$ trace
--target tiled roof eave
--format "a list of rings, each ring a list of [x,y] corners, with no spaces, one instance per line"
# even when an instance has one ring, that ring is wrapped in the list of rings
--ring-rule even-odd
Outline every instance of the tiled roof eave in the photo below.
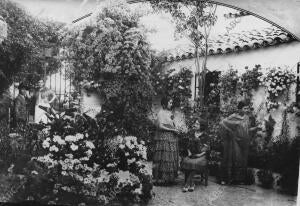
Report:
[[[222,35],[224,36],[219,35],[219,39],[215,40],[211,47],[208,50],[208,56],[217,55],[222,55],[232,53],[236,53],[272,46],[281,44],[291,42],[295,40],[288,34],[278,29],[272,29],[273,33],[270,33],[270,28],[267,28],[263,31],[257,31],[257,30],[245,32],[241,34],[233,34],[232,36],[226,35]],[[180,61],[187,59],[191,59],[195,57],[195,53],[194,55],[193,51],[190,47],[188,51],[167,56],[165,59],[165,62],[169,62]],[[231,43],[223,40],[225,36],[230,39]],[[265,31],[267,33],[263,36],[260,34]],[[204,57],[203,53],[200,57]],[[225,41],[226,43],[221,44]],[[240,37],[245,37],[243,38]]]

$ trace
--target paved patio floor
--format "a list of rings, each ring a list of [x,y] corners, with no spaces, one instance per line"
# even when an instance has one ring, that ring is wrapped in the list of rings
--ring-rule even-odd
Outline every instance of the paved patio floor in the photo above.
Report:
[[[178,183],[174,186],[162,187],[154,187],[153,192],[154,190],[155,195],[148,205],[151,206],[296,206],[296,197],[287,195],[281,194],[273,190],[264,189],[260,187],[255,185],[247,186],[242,185],[240,186],[222,186],[216,183],[214,178],[212,177],[209,178],[208,186],[206,187],[203,185],[197,185],[194,192],[183,193],[181,190],[181,186],[183,181],[182,173],[179,177]]]

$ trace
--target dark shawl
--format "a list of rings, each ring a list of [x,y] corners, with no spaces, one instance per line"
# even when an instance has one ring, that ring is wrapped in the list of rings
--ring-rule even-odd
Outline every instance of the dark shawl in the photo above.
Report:
[[[220,122],[220,135],[223,139],[223,144],[224,148],[223,155],[222,166],[228,168],[233,167],[242,168],[247,167],[248,152],[249,142],[249,120],[248,116],[241,117],[239,114],[234,114]]]

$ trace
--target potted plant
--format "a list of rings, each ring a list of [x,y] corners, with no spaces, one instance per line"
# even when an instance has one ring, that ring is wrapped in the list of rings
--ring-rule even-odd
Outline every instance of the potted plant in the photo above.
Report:
[[[268,189],[272,188],[274,179],[271,171],[269,170],[259,170],[257,173],[258,178],[261,186],[264,188]]]

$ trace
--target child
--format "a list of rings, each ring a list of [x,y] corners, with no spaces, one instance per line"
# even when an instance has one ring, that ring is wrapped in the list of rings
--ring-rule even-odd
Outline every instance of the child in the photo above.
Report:
[[[15,124],[19,125],[20,124],[24,126],[26,123],[28,119],[27,99],[27,93],[28,87],[21,83],[18,88],[19,89],[19,93],[15,100],[14,105],[14,112]]]
[[[195,188],[194,180],[194,176],[197,172],[202,173],[204,172],[206,176],[205,185],[207,185],[207,177],[208,173],[207,168],[207,153],[209,149],[208,143],[208,136],[205,132],[205,130],[207,126],[205,121],[202,121],[202,123],[200,127],[200,123],[197,119],[194,124],[194,128],[191,132],[190,138],[186,147],[184,150],[183,155],[184,156],[181,164],[181,168],[182,170],[185,174],[185,181],[184,186],[182,191],[185,192],[189,191],[193,192]]]

